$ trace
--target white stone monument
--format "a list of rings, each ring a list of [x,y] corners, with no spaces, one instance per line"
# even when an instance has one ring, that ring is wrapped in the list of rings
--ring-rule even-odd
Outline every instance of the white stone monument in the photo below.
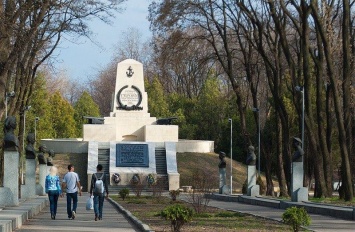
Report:
[[[3,184],[4,188],[0,188],[0,201],[2,205],[11,206],[17,206],[19,203],[18,197],[19,193],[18,180],[19,182],[19,155],[18,151],[6,151],[5,149],[4,154],[4,175]]]
[[[18,141],[17,137],[14,133],[17,126],[16,119],[14,116],[10,116],[5,119],[4,128],[4,138],[3,142],[4,156],[4,167],[3,186],[5,187],[0,188],[0,204],[7,206],[17,206],[19,203],[18,197],[19,195],[19,186],[18,188],[19,180],[19,162]]]
[[[248,155],[246,160],[247,168],[247,195],[252,197],[260,195],[260,186],[256,184],[257,173],[256,170],[256,157],[255,152],[254,154],[255,149],[251,144],[248,148]]]
[[[178,126],[168,124],[160,125],[155,117],[151,117],[148,111],[148,97],[144,87],[143,66],[140,62],[130,59],[118,63],[112,112],[110,113],[110,117],[101,118],[102,124],[84,124],[83,129],[83,140],[88,142],[88,181],[90,181],[92,173],[96,172],[96,165],[100,162],[98,152],[99,150],[104,148],[109,149],[109,172],[111,177],[115,173],[119,174],[121,178],[120,185],[128,185],[134,174],[139,174],[145,176],[149,174],[159,174],[157,170],[157,150],[163,149],[164,163],[169,184],[169,190],[175,190],[179,188],[179,173],[177,172],[176,153],[176,144],[178,141]]]
[[[247,195],[252,197],[260,195],[260,186],[258,185],[256,185],[256,177],[257,179],[256,170],[256,166],[254,165],[248,165],[247,168],[247,173],[248,171],[247,178]]]
[[[49,172],[48,170],[48,166],[45,164],[39,164],[39,182],[37,187],[36,192],[38,195],[46,195],[45,190],[45,179]]]
[[[30,198],[36,196],[36,160],[34,159],[26,159],[26,170],[25,185],[21,185],[21,199]]]
[[[292,163],[292,167],[291,188],[291,199],[293,202],[297,202],[308,201],[308,188],[304,187],[303,186],[304,169],[303,164],[303,156],[304,152],[302,148],[302,141],[298,138],[294,137],[293,140],[293,144],[295,148],[295,151],[293,155]]]

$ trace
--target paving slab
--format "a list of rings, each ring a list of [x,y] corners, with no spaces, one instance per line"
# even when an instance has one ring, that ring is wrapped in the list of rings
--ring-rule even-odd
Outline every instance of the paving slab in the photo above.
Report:
[[[50,216],[50,210],[48,205],[37,215],[30,219],[19,228],[14,231],[24,232],[45,231],[57,232],[62,231],[76,231],[89,232],[93,231],[108,232],[132,232],[141,231],[139,228],[121,213],[114,206],[106,200],[104,201],[103,220],[94,221],[94,211],[92,210],[87,211],[85,208],[87,199],[90,195],[88,193],[84,193],[82,197],[78,197],[78,206],[76,216],[74,220],[69,220],[66,211],[66,197],[62,198],[59,198],[56,219],[52,220]]]

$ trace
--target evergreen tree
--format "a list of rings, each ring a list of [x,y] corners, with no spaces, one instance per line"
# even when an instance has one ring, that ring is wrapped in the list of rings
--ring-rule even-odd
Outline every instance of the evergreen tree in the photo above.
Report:
[[[149,111],[152,116],[159,118],[170,117],[171,115],[168,105],[166,97],[164,93],[163,87],[157,78],[154,78],[151,84],[147,83],[145,84],[147,92],[149,97],[148,104]]]
[[[76,135],[80,137],[84,136],[83,135],[83,124],[85,123],[86,119],[82,118],[85,116],[98,117],[100,116],[100,111],[98,105],[94,102],[92,98],[88,92],[84,91],[83,93],[75,104],[74,107],[75,113],[74,111],[74,116],[76,127]]]
[[[49,101],[49,96],[48,92],[46,88],[46,83],[45,74],[39,73],[36,77],[35,88],[34,86],[33,94],[31,100],[31,108],[26,114],[26,131],[25,138],[28,133],[32,133],[36,132],[36,140],[38,145],[40,140],[44,138],[52,138],[55,134],[54,130],[52,126],[51,115],[51,109]]]
[[[49,99],[51,115],[51,120],[54,131],[55,131],[54,138],[74,138],[76,135],[75,123],[74,118],[74,110],[72,106],[61,96],[59,92],[55,92]]]

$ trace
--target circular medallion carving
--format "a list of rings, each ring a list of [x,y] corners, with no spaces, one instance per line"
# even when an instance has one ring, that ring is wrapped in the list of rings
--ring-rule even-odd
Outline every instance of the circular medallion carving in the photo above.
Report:
[[[126,86],[122,87],[117,94],[118,108],[117,106],[118,109],[129,110],[141,110],[144,108],[139,106],[141,103],[142,99],[142,95],[140,91],[137,87],[132,85],[129,89],[127,84]]]

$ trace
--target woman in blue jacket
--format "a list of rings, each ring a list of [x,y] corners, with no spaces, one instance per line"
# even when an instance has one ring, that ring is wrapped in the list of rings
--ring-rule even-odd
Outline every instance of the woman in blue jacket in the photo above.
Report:
[[[49,171],[50,171],[50,174],[46,176],[45,185],[45,191],[48,195],[50,203],[51,219],[55,220],[55,218],[57,210],[57,205],[58,199],[61,193],[62,193],[60,185],[60,180],[58,175],[57,174],[57,168],[54,166],[52,166]]]

